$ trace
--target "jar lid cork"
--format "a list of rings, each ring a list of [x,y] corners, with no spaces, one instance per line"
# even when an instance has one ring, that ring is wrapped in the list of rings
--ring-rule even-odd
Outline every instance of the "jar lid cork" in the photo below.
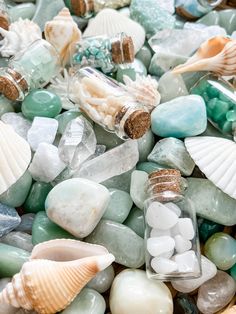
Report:
[[[78,16],[84,16],[89,12],[94,11],[94,1],[92,0],[71,0],[71,6],[74,13]]]
[[[0,27],[6,30],[10,29],[9,28],[10,22],[8,17],[7,14],[2,11],[0,11]]]
[[[154,193],[160,193],[168,191],[179,193],[181,193],[181,174],[179,170],[175,169],[163,169],[150,173],[148,179],[149,177],[149,185],[151,189],[152,189]]]
[[[130,63],[134,61],[134,55],[135,57],[134,50],[134,46],[132,38],[130,36],[126,36],[123,38],[121,38],[112,43],[112,59],[114,63],[119,64],[126,63]]]
[[[1,76],[0,79],[0,91],[4,96],[10,100],[16,100],[19,98],[20,94],[15,82],[18,84],[22,91],[27,91],[28,89],[28,85],[26,81],[21,75],[21,74],[13,70],[9,69],[8,68],[7,73],[14,79],[12,80],[10,79],[5,76]]]
[[[149,129],[151,125],[151,118],[149,113],[145,111],[141,110],[136,110],[138,111],[134,111],[127,119],[124,125],[124,130],[127,135],[132,139],[138,139],[142,137]]]

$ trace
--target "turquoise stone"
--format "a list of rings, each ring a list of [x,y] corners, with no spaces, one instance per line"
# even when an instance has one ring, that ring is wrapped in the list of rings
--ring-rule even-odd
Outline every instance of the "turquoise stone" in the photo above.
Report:
[[[12,101],[9,100],[2,95],[0,97],[0,119],[2,115],[9,112],[14,112],[14,108],[12,104]]]
[[[129,64],[123,65],[122,64],[117,66],[117,70],[116,79],[118,82],[124,83],[123,78],[124,74],[125,75],[129,77],[133,80],[137,79],[136,78],[137,73],[138,74],[142,76],[146,76],[147,74],[147,70],[145,66],[140,60],[136,59],[134,59],[134,62]]]
[[[198,220],[198,227],[200,239],[205,243],[209,237],[211,237],[214,233],[218,232],[223,231],[224,227],[224,226],[208,220],[206,219],[201,219],[203,218],[199,219]]]
[[[100,125],[96,124],[94,126],[94,130],[97,140],[97,144],[100,145],[105,145],[107,149],[108,150],[113,148],[123,143],[124,141],[119,138],[115,133],[110,133],[105,130]]]
[[[104,293],[105,292],[110,288],[112,283],[114,279],[115,273],[112,265],[109,266],[109,267],[102,271],[97,274],[87,285],[87,287],[95,290],[100,293]]]
[[[74,300],[65,310],[60,313],[63,314],[104,314],[106,309],[106,304],[104,299],[103,296],[96,291],[92,289],[86,288],[84,288]]]
[[[31,3],[22,3],[24,4],[19,4],[16,6],[10,8],[9,10],[9,14],[12,22],[14,22],[18,20],[19,18],[26,19],[32,19],[33,15],[34,16],[36,9],[36,8],[35,4]]]
[[[145,228],[143,211],[136,207],[133,207],[130,212],[130,213],[128,217],[124,223],[127,226],[131,229],[137,234],[141,237],[144,238],[144,234]]]
[[[42,90],[34,90],[27,95],[24,100],[22,104],[22,112],[25,117],[31,120],[33,120],[35,116],[53,118],[57,116],[60,112],[62,108],[60,97],[55,94],[52,92],[45,89],[40,89]]]
[[[234,279],[236,282],[236,262],[235,264],[230,270],[230,274]]]
[[[160,105],[154,109],[151,115],[151,119],[152,131],[157,135],[164,137],[174,137],[181,138],[198,135],[205,131],[207,125],[207,121],[206,108],[204,101],[201,96],[195,95],[190,95],[188,96],[179,97],[168,102],[164,103]]]
[[[224,193],[208,180],[206,179],[192,178],[188,178],[188,188],[185,195],[193,202],[196,211],[198,215],[204,218],[222,225],[228,226],[232,226],[236,224],[236,213],[235,209],[236,205],[236,200],[235,200]]]
[[[236,262],[236,240],[228,234],[221,232],[218,233],[216,233],[209,238],[206,243],[204,249],[205,254],[219,269],[223,270],[227,270],[231,268]]]
[[[57,119],[59,125],[58,126],[58,133],[62,135],[64,132],[68,123],[72,120],[76,118],[81,115],[81,113],[80,111],[72,110],[68,110],[70,111],[66,111],[59,115],[54,118]]]
[[[15,275],[15,274],[19,272],[23,264],[29,259],[30,253],[24,250],[11,246],[1,243],[0,244],[0,257],[1,255],[0,262],[0,276],[1,278],[6,277],[11,277]]]
[[[146,161],[148,156],[153,148],[155,143],[154,135],[150,129],[144,136],[138,139],[138,143],[139,157],[139,162]]]
[[[219,15],[220,21],[219,23],[221,27],[225,28],[227,34],[231,35],[234,30],[235,32],[236,26],[236,9],[228,9],[230,10],[225,10],[219,11]]]
[[[66,238],[73,239],[74,239],[74,236],[70,234],[66,231],[54,223],[49,219],[44,211],[41,211],[36,214],[33,224],[32,231],[32,243],[35,245],[42,242],[47,241],[54,239]]]
[[[51,190],[52,189],[52,185],[50,183],[36,182],[32,185],[32,186],[28,196],[24,204],[24,208],[26,212],[32,213],[36,213],[40,211],[44,211],[45,209],[45,201],[48,194]]]
[[[185,145],[181,140],[175,138],[169,137],[171,138],[166,138],[158,142],[157,143],[148,157],[148,161],[152,162],[156,162],[156,163],[167,167],[168,168],[172,168],[180,170],[182,174],[186,176],[190,176],[193,171],[195,164],[191,157],[187,151]]]
[[[138,51],[138,52],[135,57],[135,58],[140,60],[145,66],[147,68],[149,67],[152,57],[152,53],[150,49],[150,48],[145,45]]]
[[[182,293],[178,293],[174,300],[174,306],[175,314],[199,314],[199,312],[195,302],[193,298],[187,294]]]
[[[0,195],[0,202],[9,206],[14,207],[18,207],[22,205],[26,199],[32,184],[32,178],[29,172],[27,170],[16,182],[16,183],[11,186],[7,191]]]
[[[137,164],[136,169],[138,170],[147,172],[149,174],[154,171],[162,169],[165,169],[166,167],[167,166],[160,165],[154,162],[141,162]]]
[[[132,268],[137,268],[141,267],[144,263],[144,243],[143,239],[127,226],[108,220],[104,220],[102,219],[94,230],[84,241],[87,242],[102,245],[106,247],[110,253],[114,255],[116,259],[116,262],[127,267]]]
[[[120,190],[115,189],[111,189],[109,190],[110,194],[110,200],[106,210],[103,216],[104,219],[106,219],[114,221],[122,224],[127,217],[132,207],[133,203],[132,199],[128,193]]]
[[[129,193],[130,189],[131,177],[131,175],[133,171],[133,169],[129,170],[129,171],[122,174],[118,176],[115,176],[103,182],[102,181],[102,186],[103,185],[109,189],[112,188],[121,190]]]

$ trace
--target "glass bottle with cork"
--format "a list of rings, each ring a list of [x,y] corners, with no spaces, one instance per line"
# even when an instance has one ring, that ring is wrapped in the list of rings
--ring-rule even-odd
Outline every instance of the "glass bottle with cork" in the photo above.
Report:
[[[8,9],[6,4],[4,0],[0,0],[0,27],[6,30],[10,29],[9,28],[10,23],[10,19]]]

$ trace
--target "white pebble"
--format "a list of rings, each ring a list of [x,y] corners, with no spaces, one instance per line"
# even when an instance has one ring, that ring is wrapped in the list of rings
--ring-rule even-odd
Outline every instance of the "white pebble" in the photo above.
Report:
[[[192,244],[191,241],[188,240],[184,238],[180,235],[177,235],[174,237],[175,241],[175,248],[178,254],[179,253],[183,253],[191,249],[192,248]]]
[[[147,241],[147,249],[151,256],[160,256],[173,250],[175,246],[175,242],[174,239],[168,236],[161,236],[163,237],[149,238]]]
[[[193,239],[195,234],[192,221],[190,218],[179,218],[178,222],[178,226],[179,232],[185,239],[191,240]]]
[[[172,273],[176,271],[177,271],[178,267],[177,263],[167,258],[160,257],[156,257],[152,259],[151,264],[152,267],[156,273],[161,274],[167,274]]]
[[[191,250],[192,251],[188,251],[181,254],[178,254],[173,257],[173,261],[175,261],[178,265],[178,271],[182,273],[191,273],[198,272],[199,270],[199,266],[197,258],[195,252]]]
[[[171,230],[169,229],[164,230],[153,228],[152,229],[150,233],[150,237],[154,237],[167,236],[171,236]]]
[[[167,207],[174,212],[175,212],[178,217],[180,217],[181,213],[181,209],[174,203],[170,202],[171,203],[165,203],[166,208]]]

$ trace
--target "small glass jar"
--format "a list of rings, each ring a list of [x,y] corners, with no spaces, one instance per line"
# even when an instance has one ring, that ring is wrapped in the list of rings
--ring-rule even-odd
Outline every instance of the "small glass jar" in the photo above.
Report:
[[[131,1],[132,0],[65,0],[65,5],[70,9],[71,13],[72,13],[80,17],[86,17],[86,18],[90,17],[95,13],[97,13],[103,9],[106,8],[116,9],[124,7],[130,5]]]
[[[93,121],[104,127],[107,131],[116,133],[121,139],[137,139],[143,136],[147,132],[150,127],[150,113],[146,107],[134,100],[134,98],[121,86],[117,82],[98,71],[89,67],[85,67],[75,73],[69,85],[68,97],[71,101],[79,105],[80,109],[86,113]]]
[[[0,68],[0,92],[6,97],[11,100],[23,100],[29,91],[33,89],[41,88],[48,84],[51,79],[59,73],[60,69],[60,59],[58,54],[54,47],[50,43],[45,40],[40,39],[36,41],[25,50],[19,53],[12,59],[10,61],[7,68]]]
[[[195,84],[191,90],[190,89],[191,94],[195,94],[199,95],[203,97],[206,104],[207,111],[207,115],[210,122],[220,131],[225,134],[235,135],[236,125],[236,93],[235,89],[231,84],[220,77],[212,74],[208,74],[203,77]]]
[[[9,29],[10,21],[10,19],[8,9],[6,4],[4,0],[0,0],[0,27],[7,30]]]
[[[146,226],[145,231],[146,255],[146,269],[148,277],[154,279],[168,281],[172,280],[198,278],[201,274],[200,249],[198,234],[196,214],[193,205],[190,200],[183,195],[186,184],[179,171],[174,169],[165,169],[153,172],[149,176],[147,189],[149,197],[145,202],[145,222]]]
[[[223,0],[176,0],[176,4],[175,5],[177,14],[178,14],[190,20],[193,20],[198,18],[208,13],[223,2]]]
[[[134,47],[133,43],[132,38],[123,33],[121,33],[116,36],[112,37],[105,36],[87,37],[75,44],[75,46],[71,48],[72,50],[72,61],[71,59],[72,66],[77,67],[89,66],[101,69],[104,73],[108,73],[113,71],[116,69],[116,65],[119,64],[130,63],[134,61]]]

